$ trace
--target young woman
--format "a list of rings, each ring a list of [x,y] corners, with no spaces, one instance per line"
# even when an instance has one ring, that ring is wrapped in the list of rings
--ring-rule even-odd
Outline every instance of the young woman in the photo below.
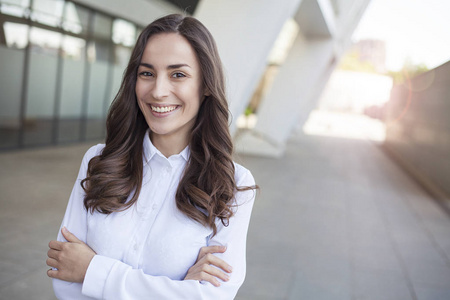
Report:
[[[214,40],[208,30],[196,19],[179,15],[170,15],[155,21],[143,30],[134,48],[119,91],[108,113],[106,145],[100,144],[89,149],[83,159],[76,183],[73,189],[57,240],[49,243],[47,264],[51,267],[47,276],[54,278],[53,283],[56,297],[64,299],[233,299],[244,280],[245,268],[246,236],[256,188],[253,177],[248,170],[232,161],[232,144],[228,127],[228,111],[221,63]]]

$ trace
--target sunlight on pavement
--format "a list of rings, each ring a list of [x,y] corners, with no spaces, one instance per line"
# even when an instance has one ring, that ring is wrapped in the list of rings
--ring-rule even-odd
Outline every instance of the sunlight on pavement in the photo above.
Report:
[[[303,132],[308,135],[327,136],[354,139],[365,139],[378,142],[383,142],[385,138],[385,124],[381,121],[364,115],[352,113],[334,112],[317,110],[313,110],[310,114],[308,119],[303,127]]]

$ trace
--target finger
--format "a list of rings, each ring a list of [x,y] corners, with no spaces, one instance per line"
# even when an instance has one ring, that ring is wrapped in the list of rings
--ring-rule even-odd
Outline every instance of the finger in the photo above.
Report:
[[[49,266],[54,268],[58,268],[58,261],[52,258],[47,258],[46,263]]]
[[[62,249],[64,242],[56,241],[57,240],[52,240],[51,242],[50,240],[48,247],[49,245],[49,248],[57,250],[62,250]]]
[[[64,237],[68,242],[72,242],[76,243],[81,242],[75,235],[68,231],[66,227],[64,226],[61,230],[62,234]]]
[[[48,277],[54,278],[58,278],[58,270],[49,269],[48,271],[47,269],[47,273]]]
[[[203,273],[201,277],[202,282],[203,281],[207,281],[214,285],[214,286],[218,287],[220,286],[220,282],[213,276],[209,274],[205,273]]]
[[[220,279],[224,281],[229,281],[229,275],[223,272],[219,269],[210,265],[204,265],[202,269],[203,272]]]
[[[58,259],[58,253],[61,252],[61,251],[53,249],[49,249],[47,253],[47,255],[49,258]]]
[[[232,271],[232,267],[227,263],[223,260],[212,254],[206,254],[202,261],[208,264],[213,265],[229,273],[233,272]]]
[[[211,253],[223,253],[227,250],[226,246],[223,246],[217,245],[215,246],[206,246],[201,248],[199,252],[198,259],[198,260],[205,256],[206,254]]]

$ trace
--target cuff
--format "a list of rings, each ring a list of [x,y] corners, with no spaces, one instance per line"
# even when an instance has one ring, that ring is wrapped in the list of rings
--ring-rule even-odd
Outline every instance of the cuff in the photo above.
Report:
[[[103,293],[107,278],[110,272],[117,260],[108,257],[97,255],[95,255],[88,266],[82,287],[82,294],[86,296],[92,297],[98,299],[103,299]]]

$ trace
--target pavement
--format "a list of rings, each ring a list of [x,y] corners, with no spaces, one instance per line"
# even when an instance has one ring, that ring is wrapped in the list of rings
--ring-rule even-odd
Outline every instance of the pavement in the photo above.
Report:
[[[357,300],[361,299],[426,300],[450,299],[450,216],[424,190],[389,158],[378,145],[364,140],[311,136],[297,132],[290,138],[285,156],[279,159],[237,155],[235,160],[250,169],[261,188],[255,203],[248,235],[247,276],[236,300],[291,300],[296,299],[319,300]],[[45,263],[48,240],[55,239],[83,154],[95,142],[59,147],[24,150],[0,154],[0,299],[35,300],[54,299],[51,282],[47,277]]]

